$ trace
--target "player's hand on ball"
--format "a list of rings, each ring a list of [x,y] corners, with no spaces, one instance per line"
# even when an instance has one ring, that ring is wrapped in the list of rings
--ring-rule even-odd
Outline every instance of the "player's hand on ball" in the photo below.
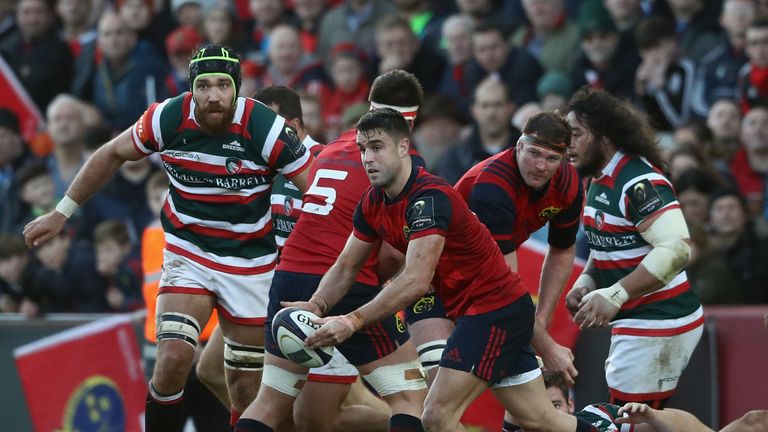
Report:
[[[316,348],[328,346],[335,346],[351,337],[355,330],[351,323],[346,323],[350,320],[344,316],[332,316],[315,320],[311,320],[313,324],[319,324],[323,326],[313,334],[308,337],[305,341],[308,347],[315,349]]]
[[[593,295],[594,291],[583,297],[579,305],[578,311],[573,319],[579,324],[581,329],[601,327],[608,326],[611,320],[618,312],[619,308],[600,295]]]
[[[322,316],[322,312],[317,304],[311,302],[305,301],[290,302],[288,301],[281,301],[280,303],[283,308],[287,308],[294,307],[309,311],[318,316]]]
[[[620,424],[632,424],[647,423],[653,421],[655,418],[655,410],[646,405],[647,404],[631,402],[626,404],[619,409],[617,418],[615,419],[615,423]]]

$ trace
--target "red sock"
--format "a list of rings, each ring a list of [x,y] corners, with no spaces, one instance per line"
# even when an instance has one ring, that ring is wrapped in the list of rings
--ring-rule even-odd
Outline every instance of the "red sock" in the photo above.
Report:
[[[233,430],[236,424],[242,413],[239,412],[233,409],[231,410],[230,425]]]

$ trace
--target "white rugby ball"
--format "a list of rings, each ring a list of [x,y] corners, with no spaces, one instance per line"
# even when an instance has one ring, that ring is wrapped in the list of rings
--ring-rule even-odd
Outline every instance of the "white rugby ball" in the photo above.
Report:
[[[281,351],[288,359],[298,364],[311,368],[319,367],[328,363],[333,355],[333,347],[324,347],[317,349],[313,349],[306,346],[304,340],[318,329],[321,325],[313,324],[309,321],[320,318],[313,313],[303,309],[292,307],[280,310],[274,317],[272,323],[272,332],[273,338]]]

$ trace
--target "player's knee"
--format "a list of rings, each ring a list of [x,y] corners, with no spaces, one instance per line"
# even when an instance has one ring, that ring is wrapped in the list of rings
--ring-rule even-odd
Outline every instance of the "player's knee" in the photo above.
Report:
[[[425,407],[421,418],[423,426],[426,432],[437,431],[451,430],[450,419],[453,417],[444,408],[438,405],[432,404]]]
[[[426,378],[426,374],[419,361],[415,359],[411,361],[393,365],[381,366],[375,369],[369,374],[365,375],[364,378],[376,391],[380,396],[385,397],[390,396],[401,392],[412,391],[426,391],[427,387]]]
[[[206,387],[211,388],[223,386],[226,386],[226,379],[225,379],[223,367],[216,367],[216,364],[209,362],[198,362],[195,369],[196,374],[198,378]]]

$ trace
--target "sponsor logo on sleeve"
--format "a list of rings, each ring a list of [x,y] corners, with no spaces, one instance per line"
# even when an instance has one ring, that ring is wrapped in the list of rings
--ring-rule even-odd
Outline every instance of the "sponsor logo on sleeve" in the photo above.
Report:
[[[410,232],[418,232],[435,226],[436,224],[434,212],[434,198],[431,196],[426,196],[418,199],[411,205],[406,214],[406,216],[410,226]]]
[[[663,207],[663,201],[655,188],[648,179],[644,179],[632,185],[628,190],[628,197],[631,204],[640,216],[647,216],[652,214]]]

